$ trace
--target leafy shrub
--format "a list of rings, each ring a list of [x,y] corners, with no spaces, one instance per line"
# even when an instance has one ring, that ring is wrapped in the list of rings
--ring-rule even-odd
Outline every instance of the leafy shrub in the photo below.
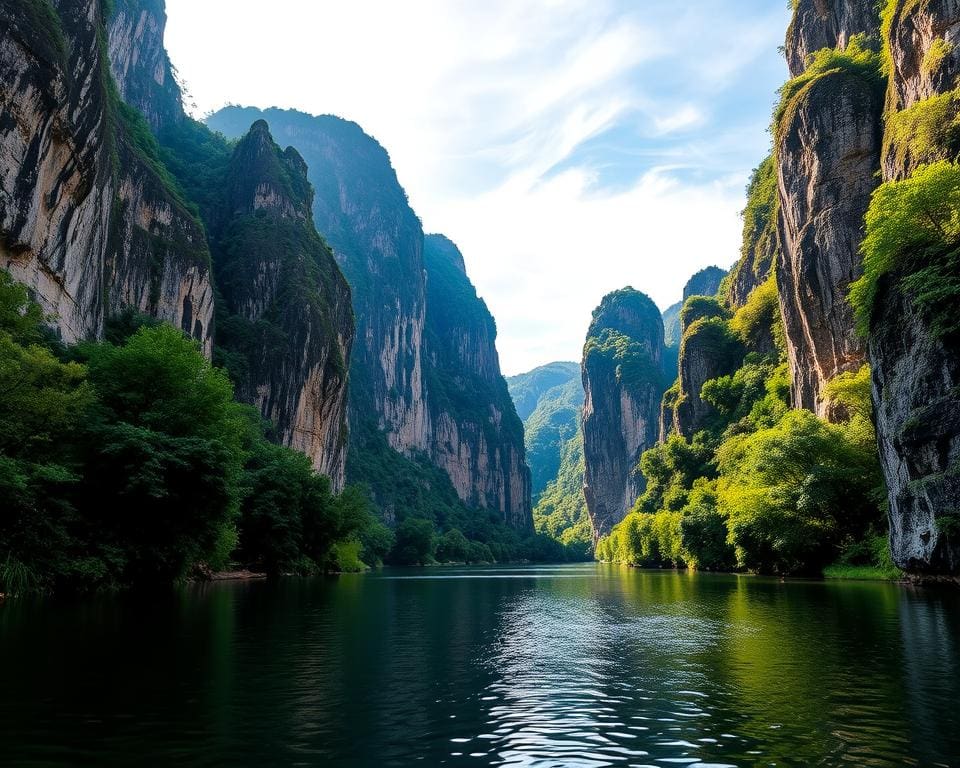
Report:
[[[681,514],[674,512],[659,512],[655,514],[631,512],[598,545],[598,557],[606,561],[644,567],[679,567],[685,564],[681,538]]]
[[[897,168],[905,168],[909,162],[914,165],[927,164],[941,160],[955,160],[960,154],[960,91],[953,90],[918,101],[906,109],[888,114],[884,139],[886,153],[893,151],[893,161]]]
[[[681,325],[685,333],[694,323],[701,319],[720,318],[725,319],[729,316],[729,312],[716,297],[698,296],[694,295],[688,298],[684,303],[680,313]]]
[[[884,183],[874,191],[866,217],[866,232],[861,248],[863,255],[863,276],[851,285],[849,295],[860,333],[868,333],[880,279],[887,274],[902,268],[905,273],[904,286],[921,309],[930,314],[934,331],[944,334],[957,330],[960,320],[955,310],[955,302],[960,293],[960,257],[957,252],[960,242],[960,166],[944,161],[919,167],[908,179]]]
[[[816,572],[835,558],[842,543],[851,538],[859,538],[878,515],[872,496],[878,481],[877,455],[852,437],[842,426],[826,424],[807,411],[790,411],[773,427],[729,439],[717,451],[720,476],[717,485],[718,510],[729,519],[729,541],[734,545],[739,566],[754,570],[777,573]]]
[[[745,304],[737,310],[730,320],[730,328],[744,343],[753,348],[761,347],[765,337],[770,336],[781,355],[785,356],[786,340],[781,316],[778,290],[775,275],[771,275],[751,292]]]

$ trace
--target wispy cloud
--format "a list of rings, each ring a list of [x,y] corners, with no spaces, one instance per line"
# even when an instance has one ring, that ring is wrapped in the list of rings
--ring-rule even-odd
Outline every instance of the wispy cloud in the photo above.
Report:
[[[728,265],[736,258],[746,175],[766,152],[769,109],[784,70],[776,51],[787,22],[786,4],[758,0],[645,0],[644,4],[622,0],[420,0],[408,3],[373,0],[313,3],[273,0],[268,16],[256,0],[168,0],[170,52],[202,113],[230,102],[338,114],[357,121],[387,147],[413,205],[429,230],[445,232],[462,246],[470,273],[498,319],[500,352],[506,372],[516,372],[553,359],[577,359],[591,311],[604,293],[629,283],[649,293],[662,307],[675,301],[687,276],[708,263]]]

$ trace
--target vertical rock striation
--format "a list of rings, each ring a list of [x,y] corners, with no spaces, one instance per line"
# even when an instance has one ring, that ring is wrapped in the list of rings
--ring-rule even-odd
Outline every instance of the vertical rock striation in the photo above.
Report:
[[[874,409],[882,464],[888,490],[891,550],[896,564],[907,571],[927,577],[953,576],[960,574],[960,343],[955,334],[941,335],[931,323],[931,318],[917,307],[912,290],[902,281],[908,276],[907,257],[902,264],[881,278],[870,324],[870,360],[872,368]],[[950,146],[949,130],[938,134],[943,138],[924,148],[929,157],[904,150],[900,142],[913,139],[897,130],[897,123],[910,113],[938,103],[949,105],[939,118],[948,123],[957,113],[953,96],[960,74],[960,6],[953,0],[926,0],[910,3],[899,0],[891,5],[886,33],[891,74],[887,97],[888,121],[882,177],[887,181],[907,178],[919,163],[944,158],[955,159],[957,146]],[[917,254],[902,254],[916,261]]]
[[[424,253],[424,234],[391,165],[387,152],[355,124],[332,116],[316,117],[293,111],[228,108],[209,118],[209,126],[230,136],[239,135],[244,125],[262,116],[269,120],[275,135],[297,147],[307,160],[316,192],[313,209],[315,223],[330,245],[352,289],[357,331],[351,367],[350,422],[355,441],[353,478],[374,485],[375,460],[364,454],[365,445],[384,438],[391,449],[413,461],[423,459],[445,471],[463,504],[497,512],[505,523],[525,530],[531,528],[529,478],[523,457],[522,430],[501,378],[494,345],[495,328],[462,269],[462,258],[449,241],[434,240],[433,269],[442,269],[450,296],[443,294],[439,272],[432,287]],[[462,319],[447,307],[452,301],[463,301]],[[441,339],[443,323],[450,323],[456,338]]]
[[[776,267],[792,383],[792,404],[831,418],[829,405],[821,397],[825,384],[838,374],[858,369],[865,360],[865,345],[854,329],[853,312],[846,298],[850,283],[861,274],[859,247],[863,236],[863,218],[877,182],[876,173],[880,158],[882,96],[876,80],[857,70],[839,67],[815,74],[787,96],[774,132],[778,185],[778,228],[781,247]],[[877,31],[872,0],[862,2],[834,4],[839,9],[823,14],[820,3],[799,3],[788,40],[788,58],[795,59],[812,44],[822,47],[844,46],[853,34]]]
[[[5,5],[1,12],[9,31],[0,42],[0,96],[4,112],[0,124],[0,265],[32,289],[66,342],[101,335],[105,318],[129,306],[169,321],[196,337],[210,355],[213,300],[209,277],[209,255],[202,229],[160,168],[138,113],[116,100],[110,85],[110,71],[100,43],[105,33],[99,1],[80,2],[19,2]],[[145,34],[129,47],[134,57],[141,46],[163,45]]]
[[[224,342],[246,357],[246,374],[238,384],[238,397],[255,405],[275,426],[279,441],[310,456],[317,471],[329,476],[335,491],[344,485],[347,442],[346,408],[348,367],[353,336],[351,292],[329,249],[314,229],[311,207],[313,193],[308,181],[306,164],[293,147],[283,151],[274,143],[265,120],[256,121],[234,151],[225,180],[224,220],[219,229],[220,248],[216,267],[217,281],[222,293],[225,324]]]
[[[424,261],[427,280],[425,330],[425,341],[428,402],[434,431],[430,451],[433,462],[447,473],[461,499],[470,506],[496,511],[510,525],[520,530],[532,525],[530,475],[525,460],[524,431],[501,373],[495,344],[496,325],[483,300],[479,298],[466,273],[462,255],[455,245],[443,235],[426,235],[424,249]]]
[[[786,36],[784,50],[791,77],[795,77],[803,73],[812,54],[823,48],[845,48],[852,36],[866,32],[875,34],[879,27],[876,0],[794,0],[794,15]]]
[[[142,113],[154,132],[183,120],[182,95],[163,43],[166,23],[166,14],[163,0],[113,0],[113,9],[108,25],[107,46],[111,70],[121,98]]]
[[[658,410],[663,392],[661,362],[664,349],[662,320],[659,310],[647,296],[630,287],[606,295],[594,313],[584,348],[582,371],[585,399],[582,421],[583,446],[585,463],[584,493],[595,537],[604,536],[623,519],[644,489],[644,479],[637,468],[641,454],[656,443]]]

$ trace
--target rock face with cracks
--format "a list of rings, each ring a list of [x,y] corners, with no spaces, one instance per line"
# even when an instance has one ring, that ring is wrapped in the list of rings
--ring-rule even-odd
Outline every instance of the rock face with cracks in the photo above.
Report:
[[[316,191],[312,208],[316,226],[329,244],[352,289],[357,331],[351,366],[350,422],[358,456],[371,432],[381,435],[391,449],[409,459],[424,459],[444,471],[465,506],[494,512],[502,522],[524,531],[532,528],[530,474],[525,462],[522,427],[501,375],[495,345],[496,329],[492,318],[470,282],[459,250],[445,236],[425,235],[383,148],[354,123],[330,116],[312,116],[293,111],[226,108],[210,118],[210,126],[230,136],[238,136],[252,120],[266,118],[275,137],[296,147],[309,166],[309,177]],[[369,482],[360,465],[351,479]]]
[[[960,570],[960,341],[953,335],[941,336],[918,308],[908,287],[903,284],[905,266],[882,277],[870,324],[870,354],[875,415],[881,461],[888,489],[891,551],[897,565],[912,574],[956,579]],[[897,1],[891,9],[886,42],[891,66],[887,97],[888,125],[882,177],[886,181],[907,178],[922,159],[898,151],[891,126],[899,112],[955,91],[960,73],[960,4],[951,0]]]
[[[101,337],[106,319],[129,307],[170,322],[198,340],[209,356],[212,348],[213,291],[210,280],[209,254],[202,227],[138,140],[142,117],[119,102],[111,82],[110,63],[101,44],[105,27],[100,2],[7,3],[1,12],[9,31],[0,42],[0,265],[31,289],[65,342]],[[127,45],[130,56],[137,57],[144,48],[163,44],[145,33]]]
[[[644,479],[637,466],[642,453],[655,444],[658,434],[658,417],[663,388],[661,361],[664,350],[663,323],[659,310],[647,296],[630,287],[607,295],[595,310],[585,344],[581,368],[585,395],[582,420],[583,445],[585,464],[584,492],[595,538],[609,534],[612,528],[624,518],[644,489]]]

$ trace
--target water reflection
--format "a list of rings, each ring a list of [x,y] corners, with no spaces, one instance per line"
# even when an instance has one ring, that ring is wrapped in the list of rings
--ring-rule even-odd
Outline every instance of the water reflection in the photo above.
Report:
[[[0,763],[16,765],[262,765],[355,766],[464,765],[557,766],[952,765],[960,751],[960,644],[960,595],[884,584],[789,583],[746,577],[648,572],[590,565],[547,568],[430,570],[272,583],[214,584],[156,596],[101,596],[85,601],[10,602],[0,609],[0,710]]]

